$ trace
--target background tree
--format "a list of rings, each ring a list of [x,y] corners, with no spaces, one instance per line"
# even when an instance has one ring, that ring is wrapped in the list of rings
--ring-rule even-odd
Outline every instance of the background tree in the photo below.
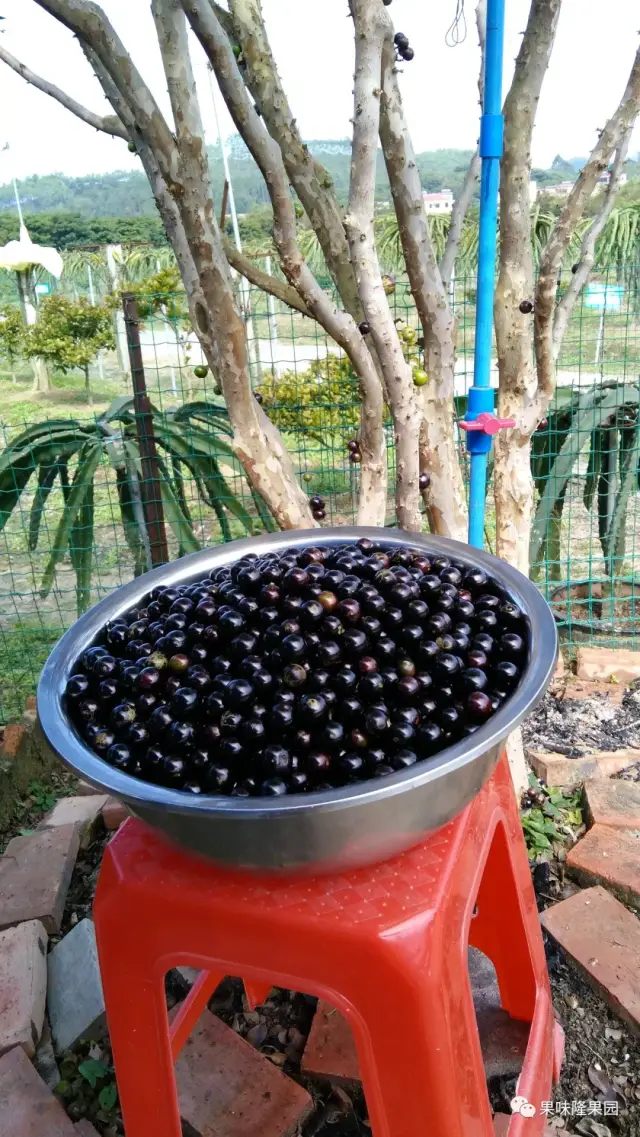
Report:
[[[174,121],[168,123],[104,12],[88,0],[32,0],[74,32],[111,105],[113,115],[101,118],[19,64],[14,68],[90,124],[134,144],[150,184],[183,280],[192,323],[208,362],[222,389],[233,427],[235,452],[282,527],[313,525],[309,507],[279,433],[252,397],[243,321],[234,295],[229,266],[315,320],[345,352],[359,384],[361,467],[360,522],[383,524],[386,510],[386,469],[382,420],[385,399],[394,422],[397,466],[395,509],[399,523],[409,530],[423,527],[418,472],[426,470],[432,476],[423,500],[434,532],[465,538],[466,509],[454,421],[455,319],[449,303],[448,285],[459,249],[465,214],[475,191],[479,156],[473,155],[463,180],[439,262],[422,204],[420,174],[406,122],[401,95],[403,40],[396,44],[390,8],[381,0],[349,0],[355,36],[354,126],[346,210],[328,168],[305,146],[278,74],[259,0],[229,0],[227,9],[211,0],[154,0],[152,8]],[[517,428],[499,438],[495,484],[499,551],[525,568],[533,490],[529,466],[529,440],[553,391],[553,331],[557,272],[598,179],[621,145],[639,109],[636,68],[621,102],[601,136],[541,251],[535,322],[536,371],[533,366],[533,320],[519,306],[535,297],[528,197],[531,137],[539,94],[553,44],[561,0],[533,0],[505,110],[505,153],[502,178],[501,269],[496,308],[502,411],[516,418]],[[188,45],[188,24],[204,49],[240,138],[261,173],[273,212],[273,238],[284,280],[270,276],[233,248],[216,223],[211,180]],[[422,330],[428,385],[417,388],[392,312],[379,259],[374,218],[380,139],[403,256]],[[339,309],[318,283],[302,253],[295,219],[299,203],[317,240],[342,305]],[[485,0],[478,0],[479,40],[483,43]]]
[[[16,365],[19,359],[24,356],[26,328],[19,309],[11,304],[5,304],[0,310],[0,356],[7,361],[13,383],[17,383],[16,370]]]
[[[78,368],[84,373],[87,398],[91,402],[89,367],[101,349],[113,349],[115,345],[110,308],[106,305],[92,305],[84,299],[73,301],[60,295],[54,294],[46,299],[41,306],[38,322],[26,331],[24,352],[28,358],[43,358],[53,369],[65,372]]]

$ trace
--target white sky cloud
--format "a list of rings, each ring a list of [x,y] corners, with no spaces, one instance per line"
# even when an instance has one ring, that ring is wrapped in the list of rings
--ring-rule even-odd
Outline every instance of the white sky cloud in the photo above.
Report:
[[[541,99],[533,149],[534,165],[548,165],[557,152],[568,158],[589,152],[597,132],[618,102],[637,46],[640,17],[636,0],[565,0],[554,54]],[[478,129],[477,82],[478,52],[471,0],[466,0],[469,28],[466,41],[455,49],[445,46],[445,34],[454,14],[455,1],[394,0],[390,10],[398,30],[406,31],[415,50],[415,60],[403,70],[402,87],[416,150],[474,146]],[[276,58],[294,111],[307,138],[349,136],[352,95],[353,38],[344,0],[262,0]],[[11,149],[0,154],[0,183],[16,176],[57,172],[81,175],[139,166],[123,142],[101,136],[26,84],[0,62],[0,146],[8,140]],[[21,60],[97,111],[107,109],[98,86],[73,36],[31,0],[3,0],[2,44]],[[165,88],[148,3],[141,0],[104,0],[104,7],[162,106],[166,106]],[[507,0],[507,34],[505,52],[505,90],[528,12],[529,0]],[[212,143],[216,137],[203,53],[194,43],[194,55],[207,136]],[[225,110],[221,124],[224,135],[233,130]],[[636,129],[630,153],[640,150],[640,129]]]

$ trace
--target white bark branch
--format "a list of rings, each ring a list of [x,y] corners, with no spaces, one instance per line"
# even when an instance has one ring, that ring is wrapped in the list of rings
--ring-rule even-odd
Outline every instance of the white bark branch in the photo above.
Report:
[[[424,498],[431,528],[435,533],[463,540],[466,532],[466,504],[455,436],[453,410],[455,356],[455,323],[433,248],[422,198],[422,189],[411,138],[407,126],[397,77],[392,23],[382,5],[383,44],[381,60],[383,93],[380,108],[379,132],[395,209],[405,262],[413,296],[425,337],[425,365],[430,381],[418,396],[414,387],[414,399],[424,420],[419,436],[419,467],[430,474],[430,482]]]
[[[268,133],[249,98],[230,43],[208,0],[183,0],[189,20],[212,65],[229,111],[238,130],[253,156],[266,182],[274,213],[274,239],[284,273],[291,285],[295,287],[311,314],[348,355],[359,381],[362,400],[361,431],[361,490],[358,517],[359,523],[383,525],[386,505],[386,462],[383,423],[383,399],[381,385],[370,354],[352,317],[338,308],[315,280],[298,247],[295,210],[280,149]]]
[[[243,63],[243,78],[261,113],[268,131],[279,147],[289,180],[304,208],[321,247],[328,268],[346,309],[358,323],[362,320],[363,314],[343,223],[343,211],[335,195],[332,180],[324,166],[312,155],[303,140],[280,79],[258,0],[230,0],[231,21],[236,41],[242,49]],[[213,6],[222,23],[222,15],[218,5]]]
[[[78,102],[54,84],[36,74],[0,45],[0,59],[29,84],[35,87],[55,100],[81,120],[97,130],[128,141],[128,134],[119,119],[114,116],[102,116],[95,113]]]
[[[154,152],[166,181],[170,185],[177,157],[177,149],[171,132],[149,88],[145,83],[104,11],[91,0],[34,0],[38,5],[52,15],[92,49],[133,114],[137,129]]]
[[[607,168],[612,156],[636,121],[640,108],[640,47],[637,51],[623,96],[615,112],[609,119],[567,199],[541,258],[535,306],[535,344],[540,400],[539,413],[543,414],[555,388],[553,317],[557,291],[557,276],[574,230],[584,211],[585,206],[597,186],[599,178]]]
[[[373,220],[374,214],[377,142],[380,125],[382,54],[387,26],[382,0],[351,0],[350,6],[355,28],[354,121],[349,202],[345,224],[360,297],[384,375],[387,394],[394,421],[396,448],[396,511],[400,526],[410,531],[421,531],[423,524],[420,508],[418,443],[420,424],[420,412],[410,368],[405,358],[384,288],[376,248]]]
[[[528,546],[534,498],[530,464],[530,437],[538,422],[536,377],[533,365],[532,319],[518,309],[521,301],[534,299],[534,270],[531,244],[529,192],[531,139],[539,97],[553,47],[562,0],[532,0],[528,21],[517,58],[514,76],[504,104],[504,153],[501,165],[500,196],[500,270],[494,307],[499,376],[499,415],[516,419],[516,428],[497,434],[494,445],[494,491],[497,517],[496,554],[528,573]]]
[[[556,305],[552,332],[554,361],[558,358],[568,323],[577,298],[588,280],[594,264],[596,244],[604,228],[614,206],[629,147],[632,130],[630,126],[617,149],[608,184],[602,198],[599,210],[583,237],[577,264],[565,293]]]
[[[458,253],[465,218],[474,195],[481,172],[481,160],[477,149],[470,161],[463,184],[453,207],[444,251],[440,261],[440,273],[447,289],[455,271],[455,264]],[[484,78],[486,47],[486,26],[487,0],[478,0],[476,7],[476,22],[480,52],[480,66],[478,80],[479,104],[482,111],[484,92]]]

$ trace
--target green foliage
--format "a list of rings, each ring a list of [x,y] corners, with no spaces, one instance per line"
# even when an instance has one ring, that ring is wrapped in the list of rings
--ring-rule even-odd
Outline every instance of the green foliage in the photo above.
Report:
[[[619,574],[625,555],[625,529],[629,502],[638,485],[638,462],[640,442],[640,381],[622,385],[612,382],[572,392],[562,389],[557,392],[545,429],[536,431],[532,439],[532,473],[540,496],[531,533],[530,556],[532,566],[548,561],[550,579],[560,579],[559,553],[564,499],[570,479],[577,475],[579,462],[587,455],[587,474],[583,499],[586,510],[597,509],[599,536],[607,570],[612,577]]]
[[[580,789],[572,795],[567,795],[557,788],[548,788],[538,781],[534,776],[530,774],[529,783],[530,788],[525,797],[525,807],[521,814],[521,822],[530,861],[543,861],[554,855],[572,836],[574,831],[582,824],[582,815],[580,807]]]
[[[86,369],[101,349],[113,348],[115,344],[110,310],[104,305],[92,305],[84,299],[73,301],[57,293],[46,298],[40,308],[38,322],[26,331],[24,353],[28,358],[39,357],[44,359],[55,368],[63,372],[76,368]]]
[[[161,317],[190,331],[191,326],[186,296],[177,265],[167,265],[158,271],[139,280],[126,285],[126,291],[135,293],[138,317],[143,322],[147,322],[154,317]],[[120,297],[116,303],[121,303]]]
[[[259,390],[266,412],[279,429],[306,433],[322,442],[326,436],[342,431],[347,427],[357,429],[360,415],[358,382],[353,373],[348,359],[328,356],[324,359],[313,361],[307,370],[301,373],[286,370],[280,378],[272,375]]]
[[[94,480],[104,477],[107,464],[114,470],[121,521],[137,575],[151,567],[147,558],[148,540],[141,502],[141,463],[131,398],[121,396],[94,422],[81,423],[73,419],[49,420],[25,430],[0,455],[0,532],[14,511],[34,477],[36,483],[29,524],[29,549],[36,550],[49,495],[58,483],[62,491],[63,505],[40,586],[41,599],[51,591],[59,564],[69,554],[76,578],[77,609],[79,614],[90,605],[93,567]],[[199,401],[165,413],[152,408],[153,429],[160,456],[162,501],[166,518],[182,552],[194,551],[201,547],[194,531],[182,487],[182,471],[189,470],[200,496],[216,513],[225,539],[232,539],[227,517],[238,519],[249,536],[255,528],[254,520],[232,490],[220,466],[224,463],[240,476],[245,476],[231,446],[232,431],[225,407]],[[262,501],[254,498],[261,526],[267,529],[276,528]]]
[[[59,1061],[61,1079],[54,1091],[72,1120],[87,1118],[98,1126],[101,1131],[112,1133],[121,1132],[121,1121],[112,1058],[107,1041],[100,1044],[83,1039],[78,1043],[77,1051],[66,1050]]]
[[[20,310],[14,305],[7,304],[0,307],[0,356],[7,361],[12,372],[20,356],[24,354],[26,330]]]

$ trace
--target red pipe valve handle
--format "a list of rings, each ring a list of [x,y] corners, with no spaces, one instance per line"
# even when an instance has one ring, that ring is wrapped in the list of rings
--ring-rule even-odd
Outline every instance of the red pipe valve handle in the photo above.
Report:
[[[510,419],[500,418],[489,412],[482,412],[473,420],[463,420],[459,421],[460,428],[466,431],[479,431],[486,435],[491,436],[497,434],[499,430],[515,427],[516,423],[515,419]]]

